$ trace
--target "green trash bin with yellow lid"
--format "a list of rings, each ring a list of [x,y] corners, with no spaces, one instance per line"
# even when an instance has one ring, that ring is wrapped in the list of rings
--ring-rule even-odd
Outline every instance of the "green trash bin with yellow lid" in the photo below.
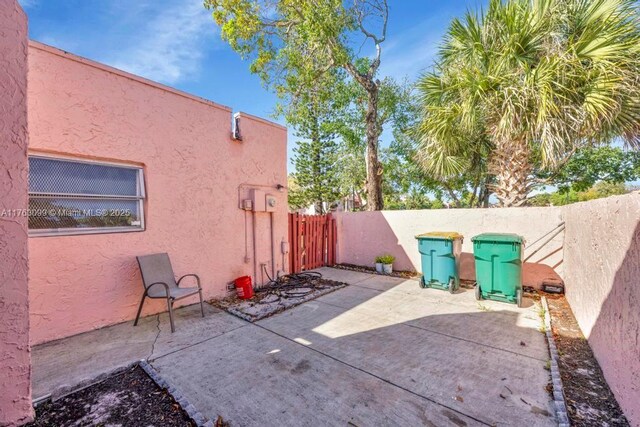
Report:
[[[460,277],[459,273],[460,257],[463,240],[463,236],[456,232],[429,232],[415,236],[418,241],[418,248],[421,255],[421,267],[422,271],[421,286],[425,288],[433,288],[447,290],[452,293],[456,291],[460,285]]]

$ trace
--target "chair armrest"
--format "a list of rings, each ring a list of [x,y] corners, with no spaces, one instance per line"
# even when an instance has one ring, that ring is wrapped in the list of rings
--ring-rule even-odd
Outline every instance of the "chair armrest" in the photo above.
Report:
[[[179,278],[177,282],[177,284],[179,287],[181,282],[184,278],[189,277],[195,277],[196,279],[198,289],[199,288],[201,288],[199,275],[194,274],[186,274]]]
[[[151,287],[152,287],[155,285],[162,285],[166,288],[165,289],[167,296],[170,296],[169,286],[166,283],[162,282],[155,282],[146,287],[145,285],[145,293],[147,293]]]

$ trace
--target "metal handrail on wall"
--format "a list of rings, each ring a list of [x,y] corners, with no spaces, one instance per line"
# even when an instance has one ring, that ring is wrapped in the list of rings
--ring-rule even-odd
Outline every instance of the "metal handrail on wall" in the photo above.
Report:
[[[536,240],[527,247],[530,248],[547,237],[540,246],[526,257],[523,261],[524,263],[543,248],[557,236],[565,230],[565,222],[563,221],[551,230]]]

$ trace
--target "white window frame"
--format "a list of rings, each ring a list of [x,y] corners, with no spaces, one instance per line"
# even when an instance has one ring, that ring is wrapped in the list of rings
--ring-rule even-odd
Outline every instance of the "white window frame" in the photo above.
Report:
[[[57,193],[28,192],[29,201],[32,197],[49,198],[70,198],[85,199],[89,200],[93,199],[98,200],[105,199],[110,200],[117,199],[137,201],[138,207],[140,226],[104,227],[70,228],[42,229],[28,229],[29,237],[62,236],[75,235],[138,232],[145,231],[145,219],[144,202],[146,198],[144,175],[144,170],[142,166],[137,166],[129,164],[105,161],[97,161],[64,156],[54,156],[34,153],[27,156],[30,158],[37,158],[95,165],[116,167],[126,169],[132,169],[137,171],[137,196],[106,195],[102,194],[95,195],[87,194]]]

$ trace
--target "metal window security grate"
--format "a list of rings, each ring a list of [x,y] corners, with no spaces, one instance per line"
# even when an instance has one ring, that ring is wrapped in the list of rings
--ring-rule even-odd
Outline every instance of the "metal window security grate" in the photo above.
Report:
[[[139,191],[137,179],[138,169],[99,164],[37,157],[30,157],[29,162],[30,169],[29,184],[29,193],[82,195],[91,196],[125,196],[134,197],[139,196]]]
[[[35,156],[29,156],[29,227],[31,235],[51,235],[140,230],[144,229],[143,218],[143,206],[144,192],[143,173],[141,168],[101,163]]]

